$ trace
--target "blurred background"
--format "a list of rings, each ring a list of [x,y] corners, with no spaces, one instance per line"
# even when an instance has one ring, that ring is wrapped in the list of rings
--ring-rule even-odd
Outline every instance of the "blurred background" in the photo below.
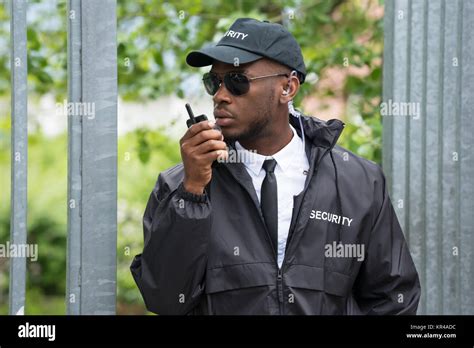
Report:
[[[118,173],[117,314],[143,314],[147,312],[129,270],[133,257],[142,251],[143,237],[141,221],[147,200],[160,171],[180,162],[178,141],[186,128],[184,102],[190,102],[196,114],[212,115],[212,101],[201,86],[201,76],[206,69],[189,68],[184,61],[189,51],[217,41],[236,18],[247,17],[278,22],[286,26],[301,45],[309,76],[294,103],[304,113],[324,119],[339,118],[347,124],[339,143],[351,151],[376,162],[381,163],[381,139],[382,127],[379,108],[382,92],[381,70],[383,47],[383,0],[297,0],[281,1],[251,0],[161,1],[155,0],[127,1],[119,0],[117,5],[119,98],[118,111]],[[28,242],[41,244],[37,262],[27,262],[26,314],[65,314],[67,217],[67,116],[56,107],[67,98],[67,1],[30,1],[28,8],[28,117],[29,121],[28,168]],[[6,3],[0,0],[0,243],[5,244],[10,234],[10,136],[11,113],[10,98],[9,15]],[[0,314],[8,314],[9,258],[0,258]]]

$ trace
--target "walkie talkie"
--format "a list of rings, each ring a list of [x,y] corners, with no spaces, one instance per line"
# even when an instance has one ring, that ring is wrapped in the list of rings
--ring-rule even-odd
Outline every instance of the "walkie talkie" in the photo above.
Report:
[[[195,117],[193,112],[189,104],[187,102],[185,106],[189,116],[189,118],[186,122],[188,129],[192,125],[203,121],[208,120],[207,116],[203,114]]]
[[[191,125],[204,121],[208,120],[207,116],[203,114],[198,116],[194,116],[194,114],[188,102],[187,104],[186,102],[185,106],[189,116],[189,118],[186,122],[188,128],[192,126]],[[220,127],[220,126],[215,123],[213,129],[215,129],[219,131],[222,131]]]
[[[188,102],[187,104],[186,102],[185,106],[189,116],[189,118],[186,122],[188,128],[189,128],[194,124],[204,121],[208,120],[207,116],[203,114],[198,116],[194,116],[194,114]],[[215,129],[221,132],[222,132],[220,126],[215,123],[213,129]],[[218,164],[217,160],[216,160],[212,163],[212,167],[214,167]]]

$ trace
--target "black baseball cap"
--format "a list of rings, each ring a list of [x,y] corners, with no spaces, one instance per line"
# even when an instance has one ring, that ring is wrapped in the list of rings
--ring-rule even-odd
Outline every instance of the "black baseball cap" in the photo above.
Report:
[[[265,57],[287,66],[297,71],[300,83],[304,82],[306,74],[306,69],[300,46],[292,35],[286,28],[279,24],[266,21],[261,21],[249,18],[240,18],[235,21],[229,29],[215,46],[209,46],[197,51],[193,51],[188,54],[186,58],[187,64],[194,67],[200,67],[212,65],[214,60],[220,61],[229,64],[243,64],[252,62]]]

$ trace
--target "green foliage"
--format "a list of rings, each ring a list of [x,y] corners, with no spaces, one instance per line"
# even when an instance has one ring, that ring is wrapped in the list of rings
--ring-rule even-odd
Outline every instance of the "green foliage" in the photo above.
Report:
[[[173,1],[164,3],[152,0],[135,2],[119,1],[119,86],[122,97],[126,99],[153,99],[162,95],[175,94],[182,97],[187,95],[186,86],[191,77],[200,74],[199,70],[188,67],[184,62],[188,52],[214,42],[220,38],[235,19],[243,16],[280,22],[288,27],[302,47],[308,71],[323,76],[325,69],[334,67],[344,69],[352,67],[368,67],[369,74],[363,78],[349,74],[344,84],[343,92],[349,106],[344,114],[338,116],[346,122],[347,126],[340,140],[341,145],[362,156],[381,163],[381,121],[378,109],[381,93],[381,62],[383,33],[381,20],[370,17],[367,13],[371,2],[334,0],[318,1],[238,1],[234,2],[218,1]],[[304,83],[294,103],[298,106],[306,96],[322,97],[334,94],[333,90],[322,90],[310,83]],[[146,162],[150,146],[146,140],[140,143],[142,159]]]
[[[0,2],[0,96],[8,94],[10,91],[10,81],[9,50],[9,17],[4,3]]]
[[[57,100],[63,100],[67,94],[67,27],[66,6],[67,2],[58,0],[45,2],[38,0],[28,1],[28,12],[27,17],[28,21],[27,38],[28,60],[27,64],[28,70],[28,87],[32,94],[40,95],[51,93],[56,96]],[[10,43],[9,14],[7,10],[7,1],[0,1],[0,96],[4,95],[10,91],[10,60],[9,53]]]
[[[66,266],[66,224],[67,212],[66,208],[67,178],[66,163],[67,145],[65,135],[55,138],[46,138],[39,133],[29,135],[28,150],[28,195],[27,218],[28,230],[27,243],[38,244],[38,258],[37,262],[27,261],[28,277],[28,289],[40,289],[44,293],[54,295],[65,293]],[[0,165],[2,172],[0,179],[0,186],[8,190],[1,196],[2,206],[0,213],[0,243],[5,244],[10,238],[10,223],[9,219],[10,211],[10,174],[10,146],[5,141],[0,148]],[[8,284],[8,276],[0,283],[1,298],[7,298]],[[1,262],[0,267],[0,272],[8,275],[8,262]],[[0,136],[4,136],[6,132],[5,128],[0,128]]]
[[[120,138],[118,150],[118,170],[119,176],[118,183],[118,223],[119,229],[117,253],[118,270],[117,274],[118,284],[118,310],[123,310],[127,313],[145,313],[143,301],[129,270],[130,265],[135,255],[141,253],[143,248],[142,217],[147,200],[156,182],[159,172],[179,162],[179,146],[176,141],[170,139],[157,130],[153,131],[143,129],[139,129]],[[140,147],[144,138],[155,145],[144,152]],[[145,162],[142,157],[141,151],[148,154]]]
[[[45,296],[40,288],[31,287],[27,289],[27,295],[25,301],[25,314],[30,315],[60,315],[66,313],[66,306],[64,296]],[[8,314],[8,303],[5,301],[0,301],[0,314]]]

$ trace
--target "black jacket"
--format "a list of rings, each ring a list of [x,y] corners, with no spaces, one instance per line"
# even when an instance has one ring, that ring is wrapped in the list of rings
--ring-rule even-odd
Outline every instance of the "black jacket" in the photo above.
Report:
[[[419,279],[405,240],[387,192],[386,181],[380,167],[335,145],[344,125],[340,120],[322,121],[312,117],[301,116],[301,123],[291,114],[290,121],[301,138],[301,124],[303,125],[310,168],[303,192],[294,198],[294,205],[283,266],[279,270],[274,249],[264,223],[257,197],[251,179],[242,163],[215,163],[211,182],[203,195],[195,195],[183,190],[183,165],[179,164],[161,173],[149,199],[143,219],[144,235],[144,251],[133,260],[131,270],[149,311],[161,314],[416,314],[420,294]],[[344,246],[364,246],[364,258],[336,257],[326,252],[340,243]]]

